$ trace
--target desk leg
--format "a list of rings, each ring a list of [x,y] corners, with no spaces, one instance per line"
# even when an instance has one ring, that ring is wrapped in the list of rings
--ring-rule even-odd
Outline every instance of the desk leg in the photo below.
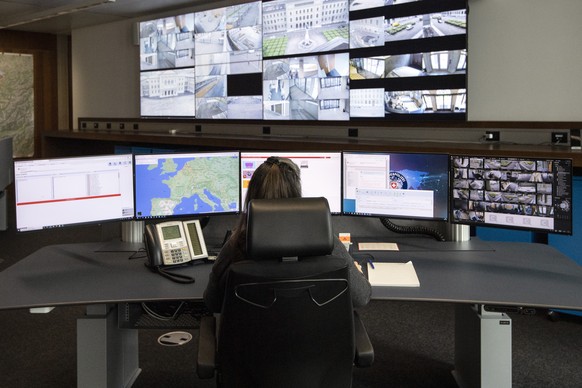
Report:
[[[457,305],[455,313],[455,369],[453,373],[458,385],[462,388],[468,387],[487,388],[512,388],[511,318],[504,313],[483,311],[482,306],[466,305]]]
[[[138,331],[130,329],[118,329],[117,305],[88,305],[86,316],[77,320],[77,387],[82,388],[126,388],[132,385],[141,371],[138,364]]]

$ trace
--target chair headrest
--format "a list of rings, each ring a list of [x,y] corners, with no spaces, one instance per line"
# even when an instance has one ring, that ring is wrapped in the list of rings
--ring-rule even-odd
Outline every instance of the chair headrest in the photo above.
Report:
[[[279,259],[283,257],[319,256],[331,254],[334,244],[331,217],[328,203],[325,198],[288,198],[290,199],[253,200],[249,203],[247,211],[247,253],[253,260],[270,259]]]

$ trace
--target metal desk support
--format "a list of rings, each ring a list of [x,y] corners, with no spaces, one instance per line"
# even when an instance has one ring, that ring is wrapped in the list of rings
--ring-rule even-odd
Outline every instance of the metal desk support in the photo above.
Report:
[[[138,364],[138,331],[129,329],[118,329],[117,305],[97,304],[99,305],[88,305],[85,317],[78,319],[77,324],[77,386],[85,388],[127,388],[132,386],[141,371]]]
[[[511,319],[506,313],[485,311],[482,305],[471,305],[461,304],[456,306],[455,315],[455,368],[453,374],[460,388],[471,387],[480,388],[512,388],[512,378]]]

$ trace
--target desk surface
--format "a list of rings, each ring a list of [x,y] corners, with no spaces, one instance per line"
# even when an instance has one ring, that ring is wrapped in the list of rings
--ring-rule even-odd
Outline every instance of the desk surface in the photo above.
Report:
[[[409,260],[413,262],[420,281],[419,288],[395,287],[374,287],[372,297],[376,299],[511,305],[582,310],[582,267],[552,247],[540,244],[472,241],[463,243],[439,242],[424,238],[401,239],[400,251],[391,252],[381,251],[368,252],[378,261],[404,262]],[[103,243],[80,243],[44,247],[0,273],[0,310],[49,306],[148,301],[201,299],[212,265],[204,264],[182,267],[177,270],[196,279],[195,284],[181,284],[173,282],[147,270],[144,265],[145,258],[130,259],[130,252],[103,252]]]
[[[582,309],[582,267],[549,245],[531,243],[489,242],[475,240],[461,243],[447,242],[443,243],[427,239],[410,238],[400,240],[399,251],[362,251],[353,253],[357,258],[360,253],[370,253],[376,260],[382,262],[401,262],[412,261],[420,281],[420,288],[396,287],[373,287],[372,299],[407,300],[509,305],[528,307],[561,308],[578,310]]]
[[[192,284],[184,284],[176,283],[148,270],[145,266],[145,253],[136,259],[129,259],[133,252],[113,252],[103,251],[104,243],[82,243],[46,246],[40,249],[0,273],[0,309],[8,309],[68,305],[80,305],[104,303],[200,299],[206,286],[211,265],[203,264],[181,267],[174,270],[195,278],[196,282]]]

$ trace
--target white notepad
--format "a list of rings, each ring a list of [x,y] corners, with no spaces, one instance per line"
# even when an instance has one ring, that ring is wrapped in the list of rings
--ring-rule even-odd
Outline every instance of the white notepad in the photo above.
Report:
[[[372,286],[386,286],[409,287],[419,287],[420,283],[414,267],[411,261],[404,263],[368,263],[368,278]]]
[[[358,244],[358,249],[361,250],[372,250],[393,251],[398,251],[399,249],[397,244],[396,243],[374,242],[362,242]]]

